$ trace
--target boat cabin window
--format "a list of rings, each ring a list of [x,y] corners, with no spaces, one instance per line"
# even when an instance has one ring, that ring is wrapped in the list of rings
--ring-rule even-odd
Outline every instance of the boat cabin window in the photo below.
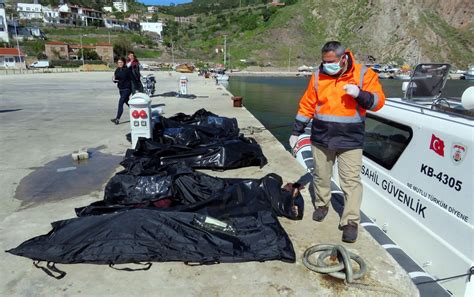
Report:
[[[412,138],[412,129],[409,127],[368,113],[366,120],[365,135],[365,139],[363,151],[364,156],[368,158],[387,169],[392,169]]]

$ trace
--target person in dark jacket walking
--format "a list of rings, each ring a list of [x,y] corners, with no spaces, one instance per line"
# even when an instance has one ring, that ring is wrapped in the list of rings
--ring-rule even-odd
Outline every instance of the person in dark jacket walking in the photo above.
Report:
[[[118,104],[118,108],[116,116],[114,119],[110,120],[117,125],[119,124],[121,116],[123,112],[123,104],[129,105],[128,103],[132,90],[132,79],[131,70],[126,67],[126,60],[122,56],[117,62],[118,67],[115,71],[113,79],[114,83],[116,83],[119,90],[120,98]]]
[[[127,67],[130,69],[132,78],[132,94],[136,93],[137,92],[143,92],[143,86],[141,82],[140,65],[140,64],[133,51],[129,51],[128,54]]]

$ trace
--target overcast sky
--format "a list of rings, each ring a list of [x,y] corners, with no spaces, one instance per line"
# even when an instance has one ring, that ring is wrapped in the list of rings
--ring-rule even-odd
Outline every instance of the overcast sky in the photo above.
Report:
[[[140,0],[138,1],[147,5],[169,5],[170,3],[179,4],[192,2],[192,0]]]

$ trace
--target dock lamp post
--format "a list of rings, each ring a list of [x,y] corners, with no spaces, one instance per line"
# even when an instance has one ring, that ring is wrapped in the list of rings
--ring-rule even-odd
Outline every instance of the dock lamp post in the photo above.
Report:
[[[18,34],[17,27],[17,20],[13,20],[15,32],[15,36],[17,48],[18,56],[18,62],[21,63],[22,61],[21,54],[19,44]],[[20,65],[20,73],[22,73],[22,68]],[[26,62],[23,61],[24,63],[25,69],[26,67]]]
[[[172,60],[172,64],[173,66],[171,67],[174,67],[175,62],[174,53],[174,43],[175,42],[171,41],[171,46]]]
[[[86,35],[82,35],[81,33],[80,37],[81,53],[82,63],[84,68],[85,61],[84,63],[83,47],[82,37],[84,36],[88,36]]]

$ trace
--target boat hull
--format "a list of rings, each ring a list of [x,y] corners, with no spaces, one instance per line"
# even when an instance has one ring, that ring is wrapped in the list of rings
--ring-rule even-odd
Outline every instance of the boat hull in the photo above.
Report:
[[[422,277],[443,278],[467,272],[474,262],[474,230],[472,222],[473,213],[472,192],[472,184],[469,180],[474,174],[472,167],[472,155],[456,155],[456,146],[461,148],[474,147],[473,139],[468,137],[473,134],[473,122],[466,120],[452,121],[449,116],[441,116],[439,112],[407,106],[388,100],[386,106],[378,112],[367,117],[377,116],[394,127],[409,126],[411,135],[404,140],[409,142],[392,167],[386,168],[375,162],[364,150],[363,165],[361,177],[364,188],[364,194],[361,210],[383,230],[404,252],[426,272],[414,272],[406,269],[416,284]],[[310,127],[300,137],[293,151],[298,162],[311,172],[314,165],[311,152]],[[388,156],[390,152],[401,149],[398,145],[389,142],[400,137],[400,131],[390,135],[390,129],[384,129],[376,136],[372,136],[382,157]],[[467,276],[443,282],[443,286],[456,296],[468,296]],[[378,130],[377,125],[366,122],[366,145],[371,132]],[[337,165],[335,165],[333,179],[339,186]],[[444,140],[442,156],[440,147],[435,152],[436,144]],[[456,187],[454,177],[458,180],[459,187]],[[442,182],[446,174],[447,184]],[[453,187],[448,186],[451,178]],[[455,165],[456,158],[461,161]]]

